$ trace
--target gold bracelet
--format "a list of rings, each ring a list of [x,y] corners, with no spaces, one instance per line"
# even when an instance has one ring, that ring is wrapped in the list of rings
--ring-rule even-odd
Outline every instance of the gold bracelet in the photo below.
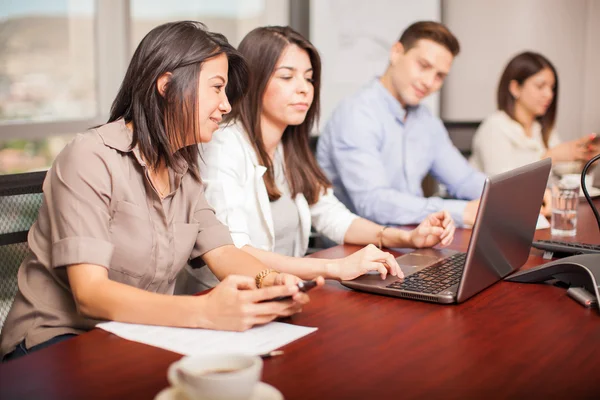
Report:
[[[274,269],[265,269],[261,271],[255,276],[255,279],[256,287],[261,289],[263,281],[265,277],[272,273],[278,273],[280,272]]]
[[[389,226],[382,226],[382,227],[378,234],[378,248],[381,249],[382,249],[383,245],[383,234],[385,229],[389,228]]]

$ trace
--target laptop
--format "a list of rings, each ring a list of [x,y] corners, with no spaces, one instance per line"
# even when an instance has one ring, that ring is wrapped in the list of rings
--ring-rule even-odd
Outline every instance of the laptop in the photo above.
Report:
[[[461,303],[503,278],[522,266],[528,258],[544,193],[551,168],[551,158],[542,160],[486,179],[467,252],[463,253],[448,249],[420,249],[396,258],[405,276],[402,280],[390,275],[383,281],[378,273],[370,273],[355,279],[341,282],[344,286],[360,291],[443,304]]]

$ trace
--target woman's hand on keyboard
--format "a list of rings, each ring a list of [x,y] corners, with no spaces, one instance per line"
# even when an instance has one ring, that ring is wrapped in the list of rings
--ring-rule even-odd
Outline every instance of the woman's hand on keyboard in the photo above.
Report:
[[[330,262],[327,266],[328,270],[328,276],[342,280],[350,280],[367,273],[371,271],[378,271],[384,280],[388,273],[394,276],[402,277],[404,276],[394,256],[390,253],[381,250],[372,244],[369,245],[347,257]]]

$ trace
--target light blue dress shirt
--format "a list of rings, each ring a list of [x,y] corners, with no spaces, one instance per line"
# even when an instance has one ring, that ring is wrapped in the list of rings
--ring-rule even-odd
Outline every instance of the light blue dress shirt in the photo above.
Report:
[[[375,80],[354,95],[342,101],[334,111],[319,139],[317,154],[318,162],[334,186],[335,195],[351,210],[361,216],[381,224],[418,224],[430,213],[445,209],[449,211],[458,225],[463,225],[463,214],[467,201],[478,198],[481,194],[486,177],[471,166],[452,143],[440,119],[432,115],[424,105],[403,109],[400,103],[384,88],[379,79]],[[424,198],[421,185],[423,178],[429,173],[446,186],[451,196],[462,200],[444,199],[437,197]]]

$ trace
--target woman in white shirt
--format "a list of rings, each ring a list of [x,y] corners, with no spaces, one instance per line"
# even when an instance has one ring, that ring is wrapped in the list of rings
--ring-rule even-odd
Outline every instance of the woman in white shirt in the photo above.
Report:
[[[320,276],[333,279],[352,279],[369,271],[378,271],[383,279],[388,274],[403,276],[393,255],[377,248],[374,244],[390,247],[426,247],[450,244],[456,228],[448,212],[439,212],[431,215],[412,231],[383,227],[353,214],[334,197],[330,184],[320,169],[309,147],[309,135],[318,115],[321,65],[319,55],[311,43],[289,27],[263,27],[251,31],[240,44],[239,50],[248,61],[251,73],[248,93],[227,121],[227,125],[215,134],[211,142],[201,146],[201,173],[209,203],[215,208],[218,219],[228,226],[235,244],[274,269],[296,274],[305,280]],[[301,258],[307,250],[311,227],[338,243],[347,243],[367,246],[354,254],[338,259]],[[207,287],[218,283],[209,271],[201,269],[198,277]]]
[[[542,55],[531,52],[524,52],[513,58],[508,64],[501,77],[497,94],[498,110],[483,121],[473,139],[471,163],[487,175],[493,175],[510,170],[546,157],[551,157],[553,163],[571,161],[588,161],[598,150],[592,142],[594,134],[572,141],[561,143],[554,129],[558,97],[558,76],[552,63]]]

